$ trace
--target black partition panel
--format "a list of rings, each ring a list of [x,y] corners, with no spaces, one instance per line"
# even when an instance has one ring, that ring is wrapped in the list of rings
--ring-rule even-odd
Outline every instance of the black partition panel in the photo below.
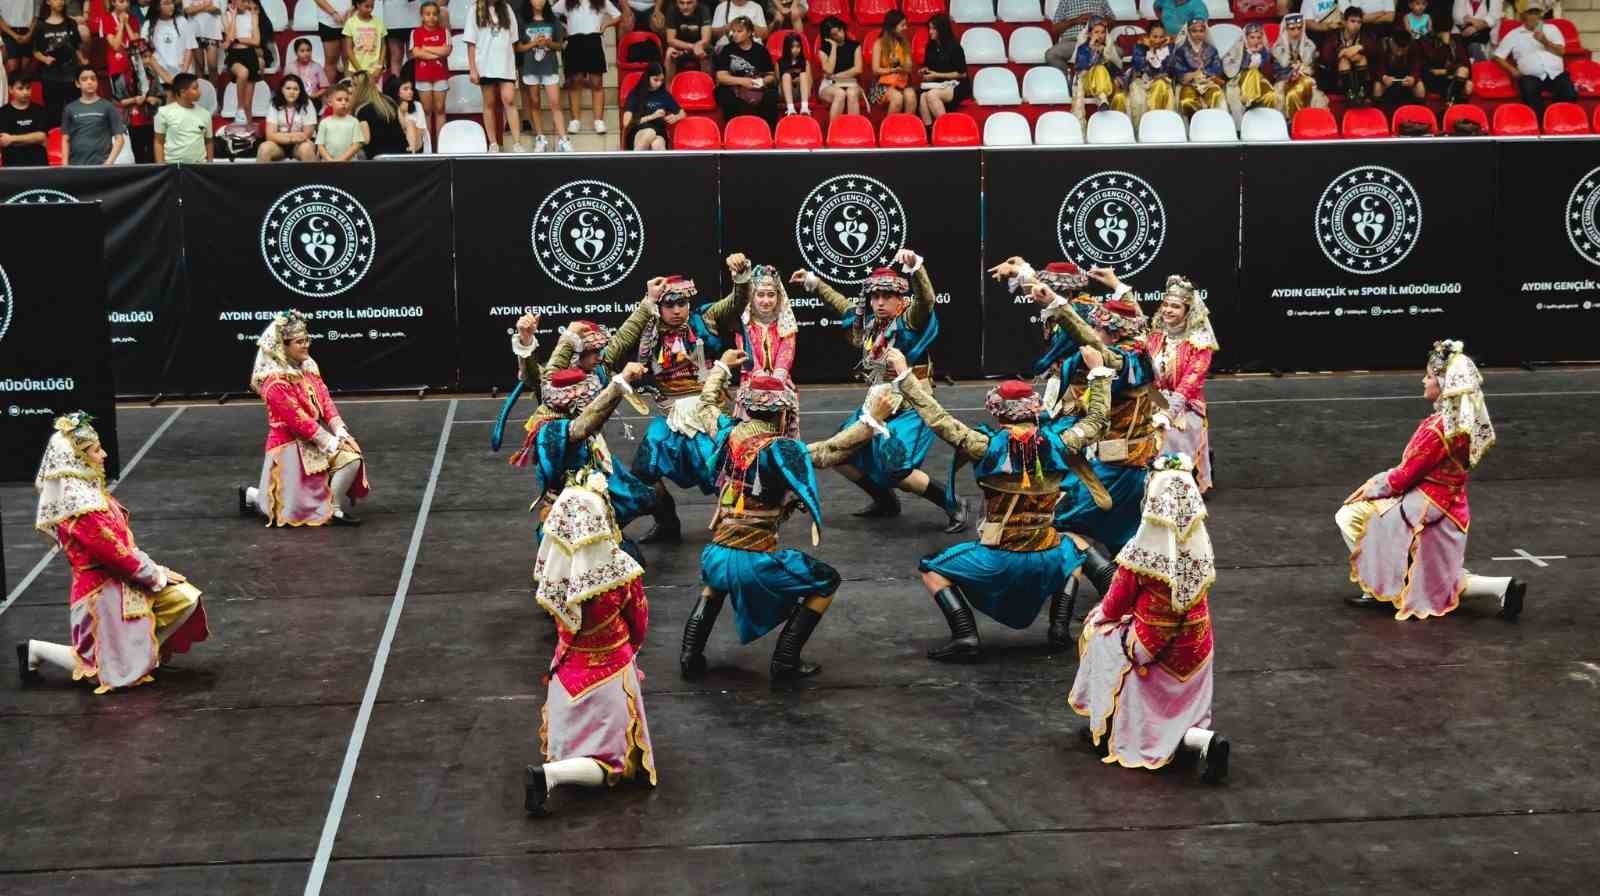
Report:
[[[330,385],[342,390],[452,384],[456,381],[455,304],[451,251],[452,211],[448,160],[401,162],[183,166],[181,184],[193,316],[184,336],[178,373],[194,392],[238,391],[247,387],[257,337],[275,312],[294,306],[312,318],[313,353]]]
[[[774,265],[786,274],[804,266],[853,297],[871,269],[888,263],[898,249],[908,246],[924,257],[938,299],[939,337],[932,354],[937,373],[968,378],[982,373],[980,159],[977,150],[880,151],[794,154],[726,153],[721,158],[722,246],[726,252],[744,252],[757,263]],[[859,356],[821,301],[792,286],[789,293],[801,328],[795,373],[798,383],[847,381]]]
[[[573,320],[586,319],[614,328],[634,310],[650,278],[674,273],[695,279],[701,303],[720,297],[727,284],[718,280],[721,263],[717,238],[717,157],[713,154],[629,154],[598,157],[570,156],[518,159],[459,159],[452,161],[456,215],[456,271],[459,301],[462,385],[471,390],[511,384],[516,369],[507,344],[516,319],[525,312],[540,313],[540,356],[548,356],[560,330]]]
[[[1503,361],[1596,359],[1597,355],[1593,335],[1600,326],[1600,180],[1600,140],[1506,141],[1500,144],[1496,252],[1502,260],[1498,319],[1512,325],[1520,339],[1506,340]]]
[[[101,203],[54,203],[39,205],[0,205],[0,233],[28,236],[0,241],[0,446],[0,482],[31,481],[57,415],[79,410],[91,413],[108,454],[107,473],[114,478],[120,469],[115,416],[114,386],[109,353],[89,349],[110,344],[106,312],[106,267],[103,257],[103,219]],[[61,247],[60,254],[38,251],[44,245]]]
[[[1084,268],[1109,267],[1134,288],[1146,312],[1153,312],[1168,275],[1182,273],[1194,282],[1206,300],[1220,331],[1236,326],[1240,150],[1238,146],[1188,146],[1032,148],[984,150],[984,267],[990,267],[1016,255],[1041,269],[1051,261],[1069,260]],[[989,374],[1013,373],[1023,368],[1044,345],[1035,307],[1026,296],[1010,296],[1005,284],[985,278],[984,369]]]

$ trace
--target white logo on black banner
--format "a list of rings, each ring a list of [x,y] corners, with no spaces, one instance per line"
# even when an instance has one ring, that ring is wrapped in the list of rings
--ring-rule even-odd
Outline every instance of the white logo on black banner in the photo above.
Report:
[[[285,288],[307,297],[339,295],[356,285],[371,268],[376,249],[376,237],[371,219],[365,208],[347,192],[327,185],[312,183],[287,192],[269,207],[261,227],[261,251],[269,271]]]
[[[837,283],[858,283],[866,280],[873,269],[888,265],[897,251],[905,244],[909,226],[903,205],[893,191],[878,180],[865,176],[852,174],[832,177],[819,183],[804,200],[796,218],[795,231],[798,247],[809,269]]]
[[[539,265],[552,279],[573,290],[592,292],[612,287],[627,277],[638,263],[644,249],[644,227],[640,213],[630,197],[611,185],[595,180],[577,180],[557,188],[544,198],[534,216],[531,231],[532,247]]]
[[[76,197],[63,191],[52,189],[32,189],[20,192],[6,199],[4,204],[50,204],[75,203],[81,201]]]
[[[1329,260],[1342,269],[1356,274],[1373,274],[1388,270],[1403,261],[1417,245],[1421,233],[1422,213],[1420,197],[1408,179],[1391,169],[1375,165],[1354,168],[1335,178],[1320,196],[1315,217],[1315,232],[1318,245]]]
[[[1596,168],[1580,179],[1573,189],[1566,207],[1566,230],[1573,247],[1590,263],[1600,265],[1600,223],[1597,219],[1597,208],[1600,204],[1600,168]]]
[[[11,324],[14,308],[14,300],[8,276],[2,267],[0,267],[0,340],[3,340]]]
[[[1068,191],[1059,211],[1057,225],[1058,242],[1066,257],[1080,265],[1110,267],[1123,276],[1135,274],[1149,265],[1159,252],[1164,242],[1167,224],[1163,204],[1153,187],[1140,177],[1121,171],[1105,171],[1081,180]]]

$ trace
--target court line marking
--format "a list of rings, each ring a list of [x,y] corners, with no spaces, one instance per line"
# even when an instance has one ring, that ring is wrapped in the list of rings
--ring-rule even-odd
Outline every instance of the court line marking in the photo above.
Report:
[[[427,520],[444,460],[459,401],[451,398],[442,426],[428,482],[422,498],[399,581],[354,725],[304,892],[308,896],[319,896],[324,879],[372,712],[401,615],[404,608]]]
[[[108,492],[114,492],[145,456],[156,442],[185,410],[185,406],[179,406],[169,415],[147,439],[122,469],[119,479],[108,487]],[[53,544],[48,551],[24,577],[0,605],[0,614],[4,613],[36,579],[60,550],[59,546]]]

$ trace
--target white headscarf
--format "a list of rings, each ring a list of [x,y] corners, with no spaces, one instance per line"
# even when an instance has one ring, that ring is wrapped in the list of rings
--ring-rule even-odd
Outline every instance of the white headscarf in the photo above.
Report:
[[[1463,353],[1463,344],[1459,341],[1446,341],[1436,345],[1445,349],[1446,362],[1443,374],[1439,376],[1440,396],[1435,403],[1435,410],[1442,416],[1444,435],[1447,442],[1462,434],[1468,435],[1470,441],[1469,454],[1469,467],[1475,468],[1496,438],[1481,388],[1483,379],[1474,362]]]
[[[1208,309],[1193,283],[1181,275],[1173,275],[1168,277],[1163,296],[1176,295],[1186,303],[1188,311],[1184,321],[1177,328],[1167,327],[1164,322],[1159,323],[1168,336],[1167,344],[1172,346],[1181,341],[1188,341],[1197,348],[1218,351],[1220,347],[1210,321]]]
[[[1315,64],[1317,56],[1316,46],[1309,37],[1307,30],[1303,26],[1303,18],[1301,37],[1297,44],[1290,39],[1287,26],[1280,24],[1280,29],[1276,39],[1271,48],[1273,58],[1279,69],[1287,69],[1292,65]],[[1293,51],[1294,57],[1290,58]]]
[[[786,338],[795,334],[798,327],[782,278],[776,268],[769,265],[757,265],[753,269],[750,287],[752,300],[747,303],[742,316],[742,323],[747,326],[753,321],[764,325],[776,323],[779,336]],[[775,311],[764,319],[757,311],[753,299],[753,293],[763,280],[769,280],[775,288],[778,295],[778,301]]]
[[[89,458],[87,450],[99,442],[99,436],[91,426],[88,415],[79,412],[58,418],[55,422],[56,432],[50,437],[35,480],[35,488],[39,495],[34,527],[53,542],[58,542],[56,528],[60,523],[84,514],[108,510],[110,503],[103,467]]]
[[[1167,454],[1156,459],[1146,490],[1141,524],[1133,539],[1125,545],[1115,560],[1124,569],[1162,581],[1170,587],[1172,610],[1184,613],[1204,595],[1215,580],[1214,556],[1205,523],[1207,511],[1192,473],[1193,462],[1185,455]]]
[[[258,349],[250,380],[251,389],[259,394],[263,383],[269,377],[282,376],[297,380],[303,373],[320,374],[315,361],[309,358],[297,366],[288,359],[285,349],[285,334],[306,329],[306,321],[298,311],[288,310],[275,316],[257,340]]]
[[[621,536],[608,501],[605,476],[591,472],[582,484],[571,483],[560,493],[544,523],[543,534],[534,573],[538,583],[536,599],[567,632],[578,633],[582,623],[582,603],[630,583],[642,575],[642,567],[618,547]]]

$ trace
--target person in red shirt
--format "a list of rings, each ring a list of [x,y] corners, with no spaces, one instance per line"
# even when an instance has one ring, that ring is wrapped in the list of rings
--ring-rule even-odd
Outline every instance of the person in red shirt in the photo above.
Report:
[[[111,0],[110,10],[101,8],[90,13],[91,33],[105,44],[106,73],[113,87],[112,97],[116,98],[115,85],[118,77],[128,75],[132,70],[132,58],[130,52],[136,43],[140,43],[140,22],[132,12],[130,0]]]
[[[420,7],[422,26],[412,29],[410,55],[414,62],[414,82],[432,137],[433,146],[438,144],[438,135],[446,120],[445,106],[449,75],[447,61],[453,48],[449,30],[442,24],[439,3],[429,0]]]

